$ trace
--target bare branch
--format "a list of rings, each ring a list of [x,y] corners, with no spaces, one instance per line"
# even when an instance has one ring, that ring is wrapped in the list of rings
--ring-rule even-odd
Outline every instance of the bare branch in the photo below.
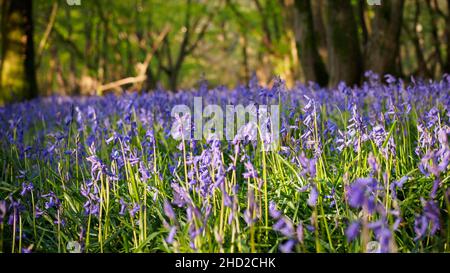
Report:
[[[98,94],[102,94],[104,91],[118,88],[121,86],[128,84],[132,84],[145,81],[147,77],[144,75],[145,76],[130,77],[126,78],[113,82],[103,85],[99,86],[97,89]]]

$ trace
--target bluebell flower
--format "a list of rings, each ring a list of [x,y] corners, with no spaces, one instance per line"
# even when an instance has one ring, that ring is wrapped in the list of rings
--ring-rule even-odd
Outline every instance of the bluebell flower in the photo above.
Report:
[[[298,242],[302,244],[304,243],[304,231],[303,224],[300,220],[300,223],[297,225],[296,232]]]
[[[42,211],[36,204],[35,209],[35,217],[37,218],[41,217],[44,213],[43,209]]]
[[[7,205],[6,200],[0,200],[0,224],[3,223],[5,217],[7,212]]]
[[[125,211],[128,205],[123,199],[122,197],[119,201],[120,205],[120,208],[119,215],[123,216],[124,214],[125,216]]]
[[[368,157],[367,161],[369,166],[370,166],[372,175],[380,172],[380,166],[376,158],[373,154],[372,152],[371,152]]]
[[[130,212],[131,217],[134,217],[135,215],[140,209],[141,208],[139,204],[136,203],[134,204],[133,205],[129,212]]]
[[[291,253],[293,248],[295,245],[295,241],[293,240],[287,240],[287,241],[279,246],[280,251],[283,253]]]
[[[254,193],[252,190],[248,192],[248,200],[249,200],[248,204],[249,204],[247,208],[244,212],[244,219],[248,226],[253,225],[251,224],[255,223],[258,218],[258,214],[259,208],[258,210],[258,205],[255,200]]]
[[[29,248],[22,248],[21,251],[21,253],[27,254],[32,253],[31,249]]]
[[[314,207],[316,206],[319,193],[316,186],[314,184],[311,188],[310,194],[309,195],[308,202],[307,202],[309,206]]]
[[[51,208],[59,208],[60,204],[60,200],[57,197],[53,192],[50,192],[47,194],[41,196],[48,199],[47,200],[44,205],[47,210]]]
[[[167,217],[173,221],[175,221],[176,217],[175,213],[170,203],[166,200],[164,202],[164,212]]]
[[[423,200],[421,201],[424,203],[423,208],[423,214],[416,217],[414,229],[416,233],[416,241],[424,237],[429,227],[429,234],[434,235],[440,228],[440,213],[439,208],[435,201],[431,200],[427,201]]]
[[[275,219],[279,219],[282,215],[282,213],[278,210],[277,210],[275,202],[271,201],[270,200],[269,207],[269,213],[271,217]]]
[[[174,238],[176,234],[177,230],[178,229],[174,226],[172,226],[166,239],[166,242],[170,244],[172,244],[174,242]]]
[[[347,228],[345,232],[347,239],[348,242],[350,242],[357,238],[359,236],[360,232],[361,224],[359,221],[354,221],[356,222],[352,222]]]
[[[396,190],[398,189],[402,189],[403,186],[405,182],[407,182],[409,178],[408,176],[405,176],[400,179],[400,180],[392,182],[390,185],[390,191],[393,198],[393,199],[397,199],[397,195]]]
[[[377,180],[373,178],[362,178],[358,179],[348,187],[347,194],[347,199],[350,206],[354,208],[365,208],[369,213],[373,213],[377,205],[377,201],[376,197],[379,190],[380,186]]]
[[[34,188],[33,182],[32,184],[31,182],[27,184],[28,183],[23,182],[22,185],[22,189],[20,195],[23,196],[27,194],[27,193],[32,191]]]
[[[276,231],[278,231],[287,237],[292,237],[295,235],[295,231],[293,223],[286,217],[282,216],[284,217],[279,218],[279,220],[273,225],[273,229]]]
[[[253,165],[249,160],[248,162],[244,163],[245,169],[246,167],[246,172],[242,174],[245,179],[254,179],[258,178],[258,175]]]

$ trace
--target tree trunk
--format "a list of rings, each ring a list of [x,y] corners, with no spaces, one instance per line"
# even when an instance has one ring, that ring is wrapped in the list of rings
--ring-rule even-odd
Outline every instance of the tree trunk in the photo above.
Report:
[[[2,34],[2,56],[0,82],[1,86],[0,90],[0,104],[34,98],[37,94],[37,88],[34,59],[33,31],[32,10],[32,0],[4,0],[2,9],[3,14],[1,30]]]
[[[361,28],[362,34],[362,42],[363,48],[367,45],[369,33],[366,21],[366,0],[359,0],[358,3],[358,17]]]
[[[309,1],[311,2],[311,6],[313,18],[313,25],[316,37],[317,44],[319,53],[325,60],[326,62],[326,55],[327,57],[326,50],[327,52],[326,37],[326,29],[324,24],[322,11],[322,7],[324,0],[312,0],[314,1]]]
[[[318,44],[316,39],[316,35],[314,30],[313,17],[310,0],[295,0],[295,6],[292,10],[292,26],[294,30],[297,50],[306,81],[311,81],[316,82],[323,86],[328,83],[328,75],[324,64],[318,52]],[[286,8],[290,8],[288,5]]]
[[[329,62],[328,63],[330,78],[329,85],[332,87],[336,86],[341,80],[349,84],[355,84],[359,83],[362,73],[362,69],[361,52],[360,48],[356,22],[350,0],[343,0],[339,1],[331,0],[324,1],[323,10],[324,19],[326,27],[328,55]]]
[[[171,91],[176,92],[178,91],[178,82],[179,74],[181,67],[182,66],[176,66],[171,72],[169,77],[169,81],[170,89]]]
[[[384,1],[380,7],[375,7],[376,10],[374,18],[372,22],[372,32],[369,38],[364,54],[364,68],[366,71],[370,70],[381,75],[386,73],[397,74],[396,67],[396,60],[399,55],[399,41],[403,17],[404,0],[392,0],[388,1]]]
[[[407,24],[403,25],[403,28],[408,37],[410,38],[416,54],[417,66],[417,70],[414,74],[420,77],[425,78],[432,78],[431,72],[428,68],[427,61],[421,43],[420,39],[421,39],[420,35],[421,35],[417,28],[421,17],[421,3],[419,0],[415,0],[415,7],[414,16],[411,29]]]

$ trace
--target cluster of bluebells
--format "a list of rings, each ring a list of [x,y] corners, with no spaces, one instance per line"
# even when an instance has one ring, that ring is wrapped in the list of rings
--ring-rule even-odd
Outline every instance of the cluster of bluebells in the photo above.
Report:
[[[280,232],[284,236],[288,239],[285,242],[279,246],[279,250],[284,253],[288,253],[292,252],[295,245],[300,244],[300,245],[304,243],[304,230],[302,221],[299,223],[296,228],[290,219],[284,215],[276,208],[276,204],[272,201],[269,206],[269,210],[270,216],[274,219],[275,223],[273,226],[274,231]]]
[[[440,80],[429,82],[413,79],[408,83],[390,76],[382,78],[368,71],[362,87],[352,87],[342,83],[332,90],[312,83],[308,85],[297,84],[289,90],[278,77],[271,87],[260,86],[256,78],[231,90],[221,87],[209,89],[203,81],[198,89],[170,92],[160,88],[146,93],[128,93],[98,97],[72,97],[52,96],[0,107],[0,178],[9,184],[0,188],[0,226],[7,224],[7,235],[15,242],[10,233],[21,232],[27,245],[37,245],[40,230],[54,230],[54,234],[66,233],[58,238],[79,240],[83,245],[95,231],[99,237],[111,231],[111,224],[120,226],[119,236],[133,238],[117,244],[128,248],[131,240],[136,250],[152,240],[143,235],[161,233],[164,251],[203,251],[215,243],[219,246],[212,251],[246,251],[266,251],[267,242],[277,244],[280,252],[310,250],[325,240],[330,251],[342,251],[335,246],[353,246],[360,242],[377,241],[379,252],[392,252],[398,249],[396,236],[414,233],[411,244],[428,243],[426,239],[440,234],[448,217],[445,205],[449,197],[450,76],[446,75]],[[279,150],[265,153],[260,148],[270,141],[263,135],[261,144],[252,134],[259,131],[248,124],[236,129],[237,135],[232,141],[221,141],[212,136],[201,141],[188,139],[174,140],[170,135],[174,124],[191,124],[195,132],[195,122],[185,122],[181,119],[192,119],[194,115],[175,118],[171,115],[171,107],[178,105],[193,106],[193,97],[202,97],[205,104],[214,104],[226,109],[226,105],[281,105]],[[69,223],[77,228],[61,229]],[[73,231],[82,229],[78,239]],[[312,241],[317,243],[312,247],[306,245]],[[259,239],[262,244],[249,243]]]
[[[80,191],[81,195],[87,199],[83,206],[85,210],[85,214],[88,215],[93,215],[98,216],[100,203],[99,190],[98,186],[92,181],[88,181],[82,185]]]
[[[347,202],[351,208],[360,209],[362,210],[364,215],[362,219],[357,220],[351,223],[346,230],[346,234],[348,241],[352,241],[359,236],[361,229],[361,225],[365,225],[365,228],[372,230],[380,246],[380,252],[391,252],[392,244],[393,232],[398,229],[401,222],[400,213],[398,210],[390,210],[389,212],[381,201],[383,199],[385,190],[382,184],[374,178],[361,178],[363,179],[358,179],[349,186],[347,190]],[[393,225],[391,226],[388,220],[389,215],[395,219]],[[374,220],[370,222],[367,219],[370,215]]]

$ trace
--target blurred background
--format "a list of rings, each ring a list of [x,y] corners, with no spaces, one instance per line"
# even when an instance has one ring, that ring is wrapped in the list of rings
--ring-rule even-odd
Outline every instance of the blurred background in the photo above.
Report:
[[[323,86],[335,86],[341,81],[356,85],[364,78],[364,72],[370,70],[380,74],[391,74],[407,78],[412,75],[425,78],[435,78],[450,70],[450,31],[449,0],[215,0],[125,0],[121,1],[99,0],[0,0],[1,7],[0,64],[0,104],[46,95],[91,95],[130,89],[142,91],[160,88],[175,90],[196,87],[200,80],[207,80],[211,86],[222,85],[231,87],[248,81],[255,73],[262,85],[270,85],[275,75],[281,77],[290,87],[297,82],[314,81]]]

